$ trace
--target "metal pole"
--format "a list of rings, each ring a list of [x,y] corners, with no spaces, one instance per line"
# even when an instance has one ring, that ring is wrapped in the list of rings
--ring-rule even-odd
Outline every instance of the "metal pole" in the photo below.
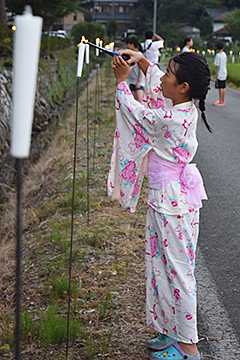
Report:
[[[156,31],[156,23],[157,9],[157,0],[154,0],[154,4],[153,19],[153,32],[155,35]]]
[[[20,354],[21,322],[21,228],[22,224],[21,217],[21,197],[22,175],[22,159],[18,158],[16,161],[17,173],[17,216],[16,233],[17,237],[16,256],[16,321],[15,344],[16,360],[20,360],[21,358]]]
[[[87,63],[87,226],[89,226],[89,222],[90,204],[89,199],[90,181],[90,166],[89,161],[90,163],[89,143],[90,142],[89,137],[89,106],[88,101],[89,103],[88,85],[89,70],[88,67],[89,66]]]
[[[112,17],[114,20],[115,14],[115,0],[113,0],[112,9]]]
[[[77,90],[76,109],[75,130],[75,134],[74,153],[74,157],[73,174],[73,178],[72,199],[72,207],[71,228],[71,240],[70,247],[69,268],[69,279],[68,300],[68,306],[67,327],[67,334],[66,353],[66,360],[68,359],[69,341],[69,333],[70,313],[71,293],[71,282],[72,262],[72,257],[73,237],[73,231],[74,213],[74,209],[75,189],[75,185],[76,161],[77,141],[77,133],[78,113],[79,92],[79,76],[77,79]]]

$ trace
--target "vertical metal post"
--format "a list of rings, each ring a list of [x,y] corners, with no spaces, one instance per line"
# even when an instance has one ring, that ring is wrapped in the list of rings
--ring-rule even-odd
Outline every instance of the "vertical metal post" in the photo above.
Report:
[[[112,17],[114,20],[115,14],[115,0],[113,0],[112,9]]]
[[[90,160],[89,147],[89,107],[88,100],[89,102],[88,88],[88,84],[89,68],[88,70],[89,65],[87,63],[87,226],[89,226],[89,217],[90,209],[89,196],[89,192],[90,184],[89,186],[90,174],[90,163],[89,165]]]
[[[21,206],[21,198],[22,176],[22,159],[18,157],[16,161],[17,173],[17,213],[16,234],[17,238],[16,251],[16,321],[15,344],[16,360],[20,360],[21,358],[20,354],[21,324],[21,234],[22,229]]]
[[[69,339],[69,333],[70,313],[71,293],[71,282],[72,262],[72,257],[73,237],[73,230],[74,214],[74,210],[75,190],[75,186],[76,160],[77,140],[77,133],[78,113],[79,92],[79,76],[77,79],[77,91],[76,108],[75,129],[75,134],[74,153],[74,157],[73,174],[73,178],[72,199],[72,207],[71,228],[71,240],[70,247],[69,268],[69,278],[68,299],[68,306],[67,327],[67,334],[66,353],[66,360],[68,359]]]
[[[154,0],[154,4],[153,19],[153,32],[155,35],[156,31],[156,24],[157,10],[157,0]]]

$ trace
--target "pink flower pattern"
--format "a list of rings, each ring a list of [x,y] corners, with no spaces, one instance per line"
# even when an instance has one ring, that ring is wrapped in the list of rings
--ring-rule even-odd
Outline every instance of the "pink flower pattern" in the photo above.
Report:
[[[144,144],[149,143],[149,138],[144,132],[141,126],[137,125],[134,125],[134,129],[136,136],[135,135],[134,140],[136,148],[141,148]]]
[[[136,167],[136,163],[134,161],[130,160],[126,163],[125,162],[125,167],[121,174],[121,176],[124,180],[128,180],[131,184],[133,184],[136,178],[136,173],[135,171]]]
[[[178,160],[180,162],[186,163],[189,158],[191,155],[189,151],[182,148],[184,147],[181,146],[177,146],[179,147],[174,148],[172,152],[173,152],[173,154]]]

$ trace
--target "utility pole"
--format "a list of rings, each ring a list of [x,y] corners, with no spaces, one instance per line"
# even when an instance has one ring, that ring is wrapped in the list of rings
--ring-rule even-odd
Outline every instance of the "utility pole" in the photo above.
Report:
[[[157,9],[157,0],[154,0],[154,4],[153,19],[153,33],[156,33],[156,23]]]
[[[115,0],[113,0],[112,9],[112,17],[114,20],[115,14]]]

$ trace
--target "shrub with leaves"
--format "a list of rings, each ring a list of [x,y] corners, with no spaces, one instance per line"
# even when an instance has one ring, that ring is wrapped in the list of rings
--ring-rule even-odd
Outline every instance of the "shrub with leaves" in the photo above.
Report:
[[[7,25],[0,21],[0,53],[2,57],[8,57],[12,56],[12,52],[13,42],[12,40],[13,36],[13,31],[8,28]]]
[[[71,34],[74,40],[74,44],[78,44],[81,40],[82,36],[85,36],[90,42],[94,42],[95,44],[95,39],[98,38],[104,39],[106,35],[106,31],[105,27],[101,24],[96,22],[80,22],[80,23],[72,27]]]

